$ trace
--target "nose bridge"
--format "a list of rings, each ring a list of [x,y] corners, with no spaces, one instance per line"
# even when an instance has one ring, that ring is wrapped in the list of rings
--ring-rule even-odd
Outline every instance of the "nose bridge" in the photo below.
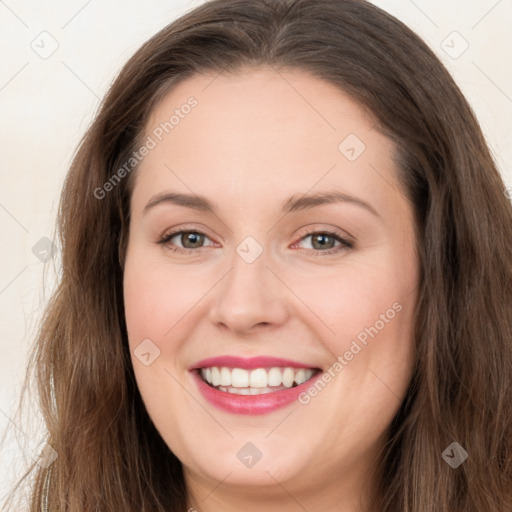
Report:
[[[252,236],[247,236],[236,246],[231,260],[230,271],[219,285],[211,315],[211,320],[215,323],[221,323],[234,330],[240,332],[247,331],[259,324],[278,324],[284,322],[286,317],[285,294],[279,281],[269,269],[268,253],[260,243]]]

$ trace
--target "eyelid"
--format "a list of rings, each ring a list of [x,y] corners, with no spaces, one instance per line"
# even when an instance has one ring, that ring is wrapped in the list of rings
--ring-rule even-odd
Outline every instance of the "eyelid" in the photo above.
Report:
[[[159,238],[159,242],[174,236],[183,232],[192,232],[201,234],[207,237],[212,240],[212,236],[210,236],[207,229],[202,227],[198,227],[197,225],[190,225],[184,224],[186,225],[180,225],[174,228],[170,228],[165,231]]]

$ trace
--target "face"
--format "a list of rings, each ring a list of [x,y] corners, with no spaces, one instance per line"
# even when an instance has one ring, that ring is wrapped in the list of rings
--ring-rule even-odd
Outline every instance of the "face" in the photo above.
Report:
[[[143,157],[134,184],[124,278],[124,299],[131,354],[137,382],[148,413],[166,443],[182,462],[189,487],[210,492],[223,480],[222,489],[257,489],[284,486],[289,493],[310,504],[314,489],[357,489],[374,465],[389,425],[404,397],[412,373],[412,323],[419,273],[412,208],[398,182],[393,143],[374,128],[376,123],[337,87],[300,71],[277,71],[264,67],[240,71],[235,75],[197,75],[179,84],[155,107],[145,129]]]

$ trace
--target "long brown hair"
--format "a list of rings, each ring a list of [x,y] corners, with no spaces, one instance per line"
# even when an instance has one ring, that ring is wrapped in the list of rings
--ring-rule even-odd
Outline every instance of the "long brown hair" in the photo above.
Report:
[[[376,118],[379,130],[396,142],[399,178],[405,194],[414,205],[421,274],[414,338],[415,368],[405,400],[389,428],[389,438],[376,469],[378,493],[372,497],[372,510],[383,512],[484,512],[512,510],[512,207],[505,194],[505,188],[473,112],[441,62],[419,37],[390,15],[364,0],[212,0],[173,22],[144,44],[123,68],[104,99],[100,111],[81,142],[67,176],[61,200],[58,223],[62,253],[62,277],[44,316],[31,364],[36,374],[49,443],[59,456],[48,468],[34,465],[30,511],[40,512],[42,502],[48,499],[51,511],[186,511],[186,491],[180,462],[164,443],[147,414],[137,388],[131,364],[123,309],[122,274],[134,171],[100,200],[94,192],[111,178],[136,147],[152,107],[176,82],[201,72],[236,72],[247,66],[271,65],[276,69],[299,69],[336,85]],[[457,469],[448,464],[442,452],[456,441],[469,456]]]

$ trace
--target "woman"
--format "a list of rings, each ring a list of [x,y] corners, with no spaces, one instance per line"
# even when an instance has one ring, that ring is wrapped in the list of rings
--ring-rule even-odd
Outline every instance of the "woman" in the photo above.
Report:
[[[38,340],[36,363],[42,408],[48,430],[48,444],[59,456],[49,464],[36,465],[31,510],[221,511],[328,510],[346,512],[503,511],[512,509],[512,318],[512,208],[472,110],[445,69],[426,45],[397,19],[361,0],[213,0],[174,22],[148,41],[124,66],[82,142],[68,174],[61,201],[62,279],[45,317]]]

